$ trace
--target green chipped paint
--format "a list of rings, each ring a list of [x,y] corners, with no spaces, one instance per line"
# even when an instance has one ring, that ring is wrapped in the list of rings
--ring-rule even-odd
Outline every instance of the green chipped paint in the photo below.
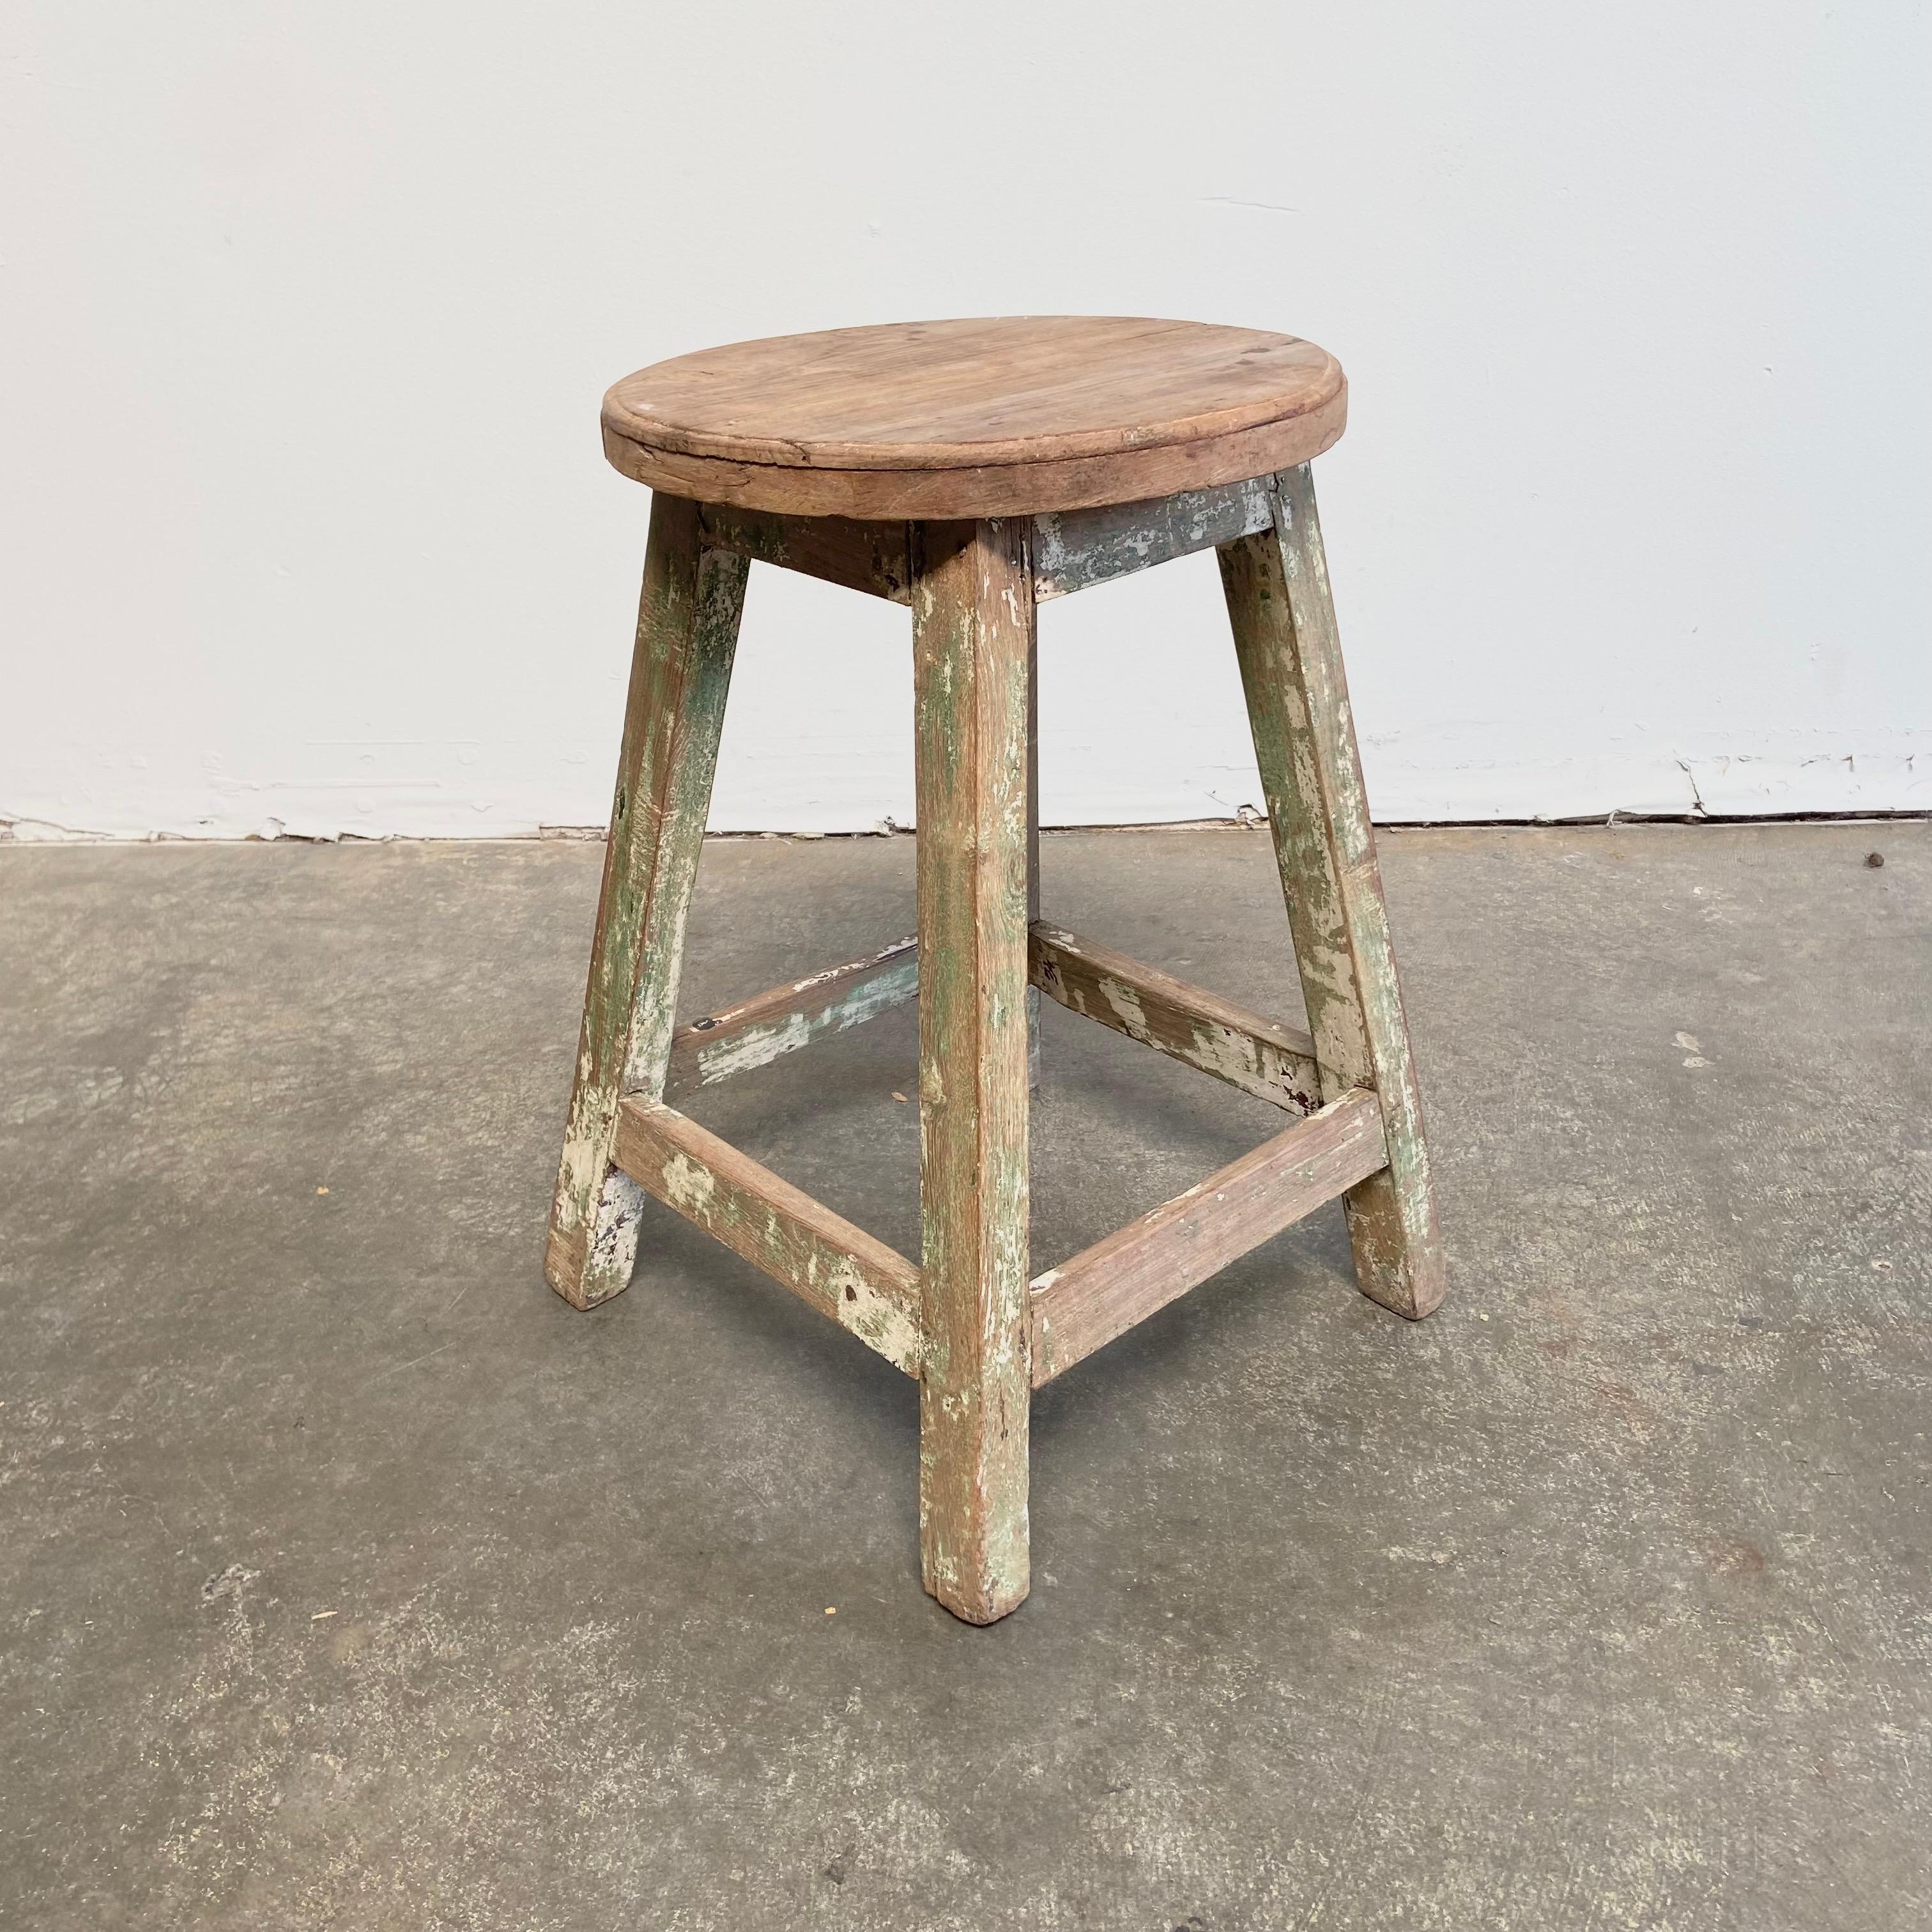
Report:
[[[981,1623],[1006,1614],[1024,1597],[1028,1583],[1028,1458],[1030,1377],[1028,1348],[1028,720],[1033,598],[1024,524],[925,526],[916,535],[913,600],[919,841],[923,1328],[921,1430],[921,1546],[926,1587],[958,1616]]]
[[[701,846],[748,568],[744,558],[702,547],[696,505],[661,494],[654,498],[626,720],[571,1109],[553,1210],[546,1273],[556,1290],[578,1306],[589,1306],[626,1286],[634,1262],[640,1198],[636,1186],[610,1166],[618,1102],[627,1091],[660,1098],[666,1073],[687,911]]]
[[[1324,1097],[1332,1100],[1354,1085],[1372,1086],[1382,1102],[1390,1166],[1350,1192],[1346,1201],[1359,1280],[1370,1298],[1411,1318],[1428,1313],[1442,1298],[1443,1256],[1407,1029],[1404,1019],[1310,473],[1305,465],[1278,477],[1272,527],[1220,548],[1220,558],[1249,713]]]
[[[1307,1036],[1235,1007],[1232,1003],[1133,962],[1062,929],[1036,922],[1031,931],[1030,969],[1035,985],[1063,1006],[1256,1096],[1292,1111],[1310,1114],[1322,1105],[1313,1042]]]

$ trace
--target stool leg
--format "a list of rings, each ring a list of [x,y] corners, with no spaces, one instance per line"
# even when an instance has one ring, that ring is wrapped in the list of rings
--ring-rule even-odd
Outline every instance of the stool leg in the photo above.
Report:
[[[1278,477],[1275,528],[1221,547],[1223,580],[1324,1100],[1357,1086],[1373,1086],[1382,1102],[1390,1163],[1344,1197],[1360,1286],[1375,1301],[1412,1319],[1430,1312],[1445,1292],[1444,1262],[1407,1027],[1403,1014],[1309,470],[1304,464]]]
[[[1028,1591],[1028,1194],[1027,972],[1028,668],[1034,616],[1025,520],[916,526],[914,623],[924,1354],[921,1387],[921,1542],[924,1587],[960,1618],[987,1624],[1014,1610]]]
[[[635,1259],[643,1191],[610,1164],[620,1100],[629,1093],[662,1099],[673,1028],[686,916],[701,848],[748,568],[745,559],[702,546],[696,505],[661,493],[654,496],[625,724],[583,1018],[573,1096],[549,1232],[544,1273],[553,1287],[575,1307],[587,1309],[627,1286]]]
[[[1038,690],[1037,622],[1029,625],[1027,726],[1027,917],[1029,929],[1042,918],[1040,868]],[[1039,1090],[1042,1078],[1039,1021],[1042,996],[1040,988],[1029,984],[1026,993],[1028,1043],[1028,1084],[1030,1092]]]

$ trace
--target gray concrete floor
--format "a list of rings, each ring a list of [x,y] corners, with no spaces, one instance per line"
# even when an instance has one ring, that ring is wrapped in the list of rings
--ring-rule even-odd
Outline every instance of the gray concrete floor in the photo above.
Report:
[[[736,1259],[657,1212],[633,1289],[589,1316],[553,1298],[538,1271],[600,852],[574,844],[0,850],[0,1922],[23,1927],[766,1928],[1893,1928],[1927,1923],[1932,1768],[1925,1478],[1932,1173],[1932,826],[1894,825],[1384,834],[1384,862],[1425,1084],[1454,1273],[1444,1310],[1412,1328],[1355,1294],[1337,1209],[1292,1231],[1045,1390],[1036,1406],[1032,1600],[989,1630],[955,1623],[917,1586],[914,1387]],[[1036,1261],[1057,1260],[1255,1143],[1280,1117],[1049,1006],[1034,1153]],[[1265,838],[1172,832],[1050,838],[1049,914],[1252,1003],[1298,1010]],[[914,1024],[905,1013],[715,1092],[694,1111],[884,1238],[916,1252]],[[910,928],[912,845],[898,840],[718,843],[707,854],[686,992],[694,1009],[867,950]]]

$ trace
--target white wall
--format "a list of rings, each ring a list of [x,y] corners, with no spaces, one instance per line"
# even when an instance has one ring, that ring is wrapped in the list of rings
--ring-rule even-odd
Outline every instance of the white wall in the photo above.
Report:
[[[1932,652],[1928,652],[1928,10],[1916,0],[1638,0],[1617,8],[1397,4],[836,5],[224,0],[12,0],[0,25],[0,814],[18,832],[499,834],[605,818],[647,497],[603,464],[595,423],[602,389],[633,367],[712,341],[892,317],[1067,310],[1178,315],[1287,328],[1330,346],[1352,375],[1352,428],[1318,470],[1374,804],[1384,820],[1684,809],[1750,812],[1932,807]],[[1044,613],[1045,806],[1059,823],[1223,814],[1257,796],[1211,560],[1197,558]],[[850,828],[911,817],[909,671],[902,612],[758,570],[713,817],[727,827]]]

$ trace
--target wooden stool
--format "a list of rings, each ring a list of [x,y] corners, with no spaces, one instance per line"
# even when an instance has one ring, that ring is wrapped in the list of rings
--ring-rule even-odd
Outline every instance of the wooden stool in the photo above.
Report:
[[[570,1115],[546,1253],[547,1278],[572,1306],[588,1309],[628,1285],[646,1194],[679,1211],[921,1382],[921,1541],[924,1587],[962,1618],[987,1623],[1012,1610],[1028,1593],[1030,1392],[1327,1200],[1343,1197],[1360,1288],[1384,1307],[1418,1318],[1442,1298],[1443,1262],[1414,1077],[1307,465],[1342,433],[1346,385],[1334,358],[1306,341],[1257,332],[1157,320],[1051,317],[916,323],[755,341],[673,359],[618,382],[602,412],[608,460],[655,490],[632,677]],[[1034,680],[1036,603],[1210,546],[1216,547],[1310,1024],[1304,1033],[1040,921]],[[910,606],[916,698],[917,938],[675,1028],[680,959],[748,568],[755,558]],[[1028,1048],[1040,993],[1297,1116],[1286,1131],[1099,1244],[1028,1280]],[[666,1104],[914,998],[920,1005],[922,1254],[916,1266]]]

